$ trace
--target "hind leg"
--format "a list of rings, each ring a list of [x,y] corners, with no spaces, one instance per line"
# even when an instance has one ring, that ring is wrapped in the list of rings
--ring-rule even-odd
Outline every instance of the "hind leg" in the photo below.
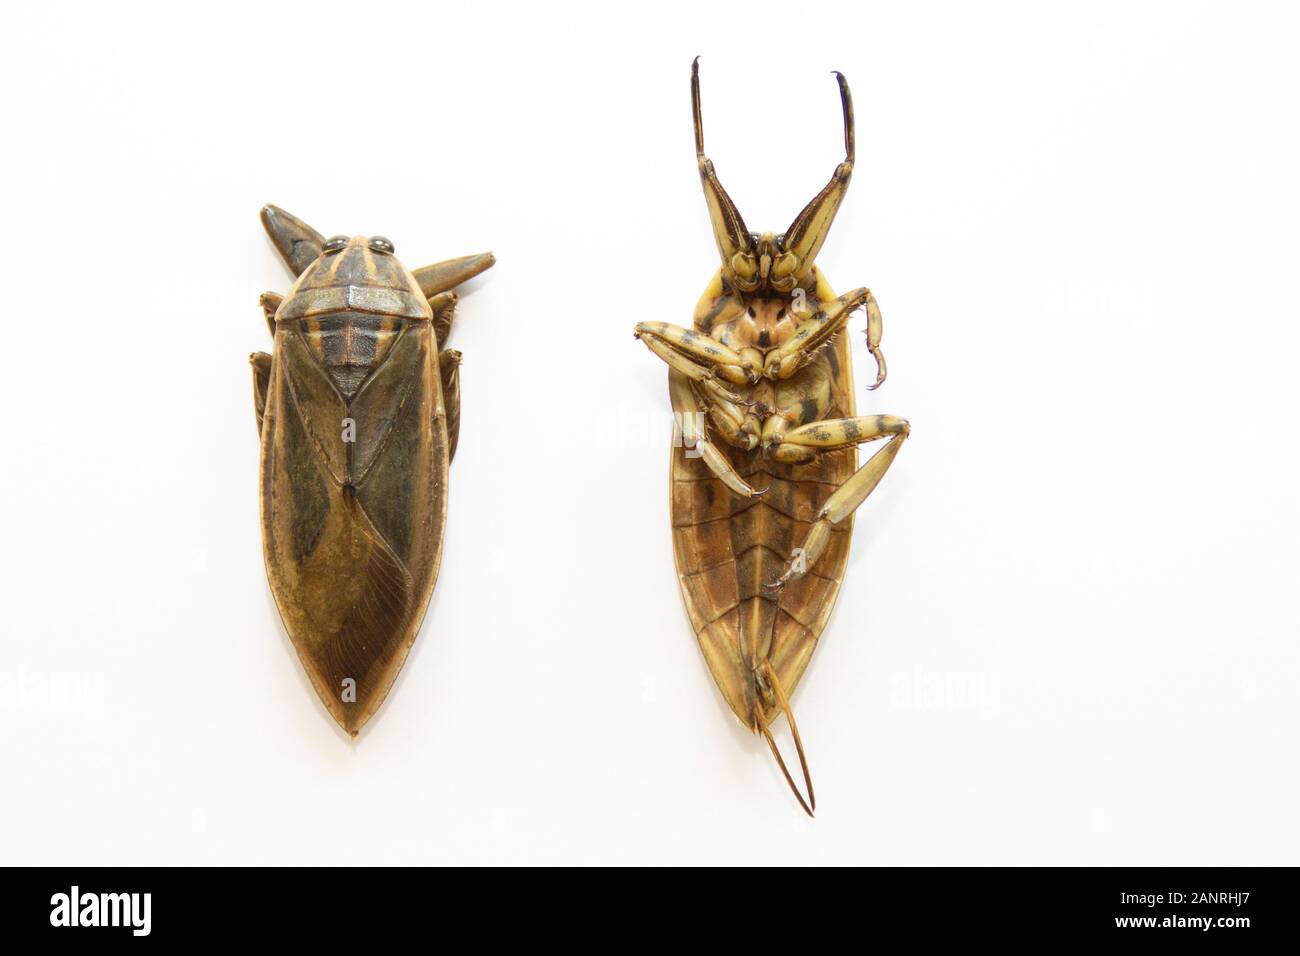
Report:
[[[803,576],[821,555],[829,541],[832,527],[837,526],[853,513],[872,492],[892,463],[910,432],[909,422],[896,416],[878,415],[815,422],[788,432],[773,456],[779,461],[809,461],[817,454],[887,437],[889,441],[829,497],[799,547],[793,550],[789,564],[780,578],[767,586],[774,590]]]

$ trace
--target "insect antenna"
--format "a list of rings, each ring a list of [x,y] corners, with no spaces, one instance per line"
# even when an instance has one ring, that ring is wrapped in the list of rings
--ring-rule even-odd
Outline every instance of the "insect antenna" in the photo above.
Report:
[[[762,726],[761,731],[792,792],[808,816],[813,817],[816,805],[815,794],[806,757],[792,709],[775,671],[770,662],[764,662],[765,673],[776,696],[778,703],[785,715],[794,740],[807,794],[806,801],[794,780],[767,726]]]

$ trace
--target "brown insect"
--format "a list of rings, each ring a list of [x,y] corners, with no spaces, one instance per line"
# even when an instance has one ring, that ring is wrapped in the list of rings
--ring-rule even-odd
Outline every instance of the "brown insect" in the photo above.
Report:
[[[382,704],[417,635],[438,574],[446,513],[448,465],[456,450],[460,415],[459,352],[439,348],[448,337],[457,297],[449,290],[493,265],[491,252],[450,260],[410,272],[395,258],[393,244],[383,237],[324,237],[300,220],[269,204],[261,212],[266,231],[297,281],[286,297],[267,292],[260,299],[274,342],[274,354],[253,353],[254,401],[261,441],[260,480],[264,556],[270,586],[290,638],[317,693],[334,719],[353,737]]]
[[[854,512],[878,484],[909,434],[908,421],[892,415],[856,416],[849,346],[843,332],[852,311],[867,310],[866,342],[879,367],[873,390],[885,381],[886,367],[880,348],[882,318],[871,291],[862,287],[837,297],[815,263],[848,186],[855,159],[853,104],[846,77],[836,72],[842,102],[846,156],[827,185],[780,235],[750,233],[704,152],[697,59],[692,68],[691,91],[698,165],[721,264],[697,305],[692,329],[661,322],[640,323],[634,333],[669,366],[669,391],[679,429],[671,464],[671,511],[675,559],[685,606],[714,680],[739,721],[766,740],[789,786],[809,816],[816,806],[808,764],[789,700],[806,668],[837,597],[847,562]],[[807,796],[801,794],[768,728],[779,713],[786,714],[798,754]],[[888,441],[859,469],[856,445],[880,439]]]

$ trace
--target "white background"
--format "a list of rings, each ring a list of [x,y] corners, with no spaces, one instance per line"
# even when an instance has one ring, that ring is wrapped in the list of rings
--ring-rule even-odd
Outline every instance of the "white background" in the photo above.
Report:
[[[1300,247],[1297,21],[1285,8],[1251,4],[747,5],[332,4],[21,6],[7,13],[4,46],[5,453],[0,858],[11,863],[873,863],[1296,864],[1297,580],[1296,278]],[[914,435],[859,517],[845,591],[794,701],[820,800],[815,822],[801,815],[761,742],[737,727],[712,684],[681,607],[667,526],[668,406],[663,365],[630,335],[637,320],[685,321],[717,262],[692,155],[688,65],[700,53],[708,149],[751,228],[781,230],[828,178],[843,148],[833,69],[845,71],[856,95],[859,167],[820,263],[837,288],[871,285],[883,309],[890,381],[870,396],[859,315],[853,324],[861,409],[907,415]],[[355,745],[332,724],[306,682],[270,601],[261,560],[249,353],[270,344],[256,297],[291,284],[256,219],[264,201],[279,204],[324,231],[389,235],[407,266],[491,248],[500,262],[464,295],[451,344],[464,352],[464,415],[441,578],[422,633],[387,704]]]

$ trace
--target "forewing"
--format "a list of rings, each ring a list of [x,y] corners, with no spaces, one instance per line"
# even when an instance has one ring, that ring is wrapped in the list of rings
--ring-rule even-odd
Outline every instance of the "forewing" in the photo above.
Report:
[[[435,364],[430,361],[431,334],[426,321],[406,327],[385,358],[348,406],[295,331],[283,331],[278,399],[281,419],[264,452],[264,529],[266,533],[268,573],[289,634],[323,702],[346,730],[355,731],[380,706],[415,637],[436,576],[445,512],[446,440]],[[340,693],[348,679],[355,683],[354,700]],[[351,440],[345,440],[345,419],[352,420]]]

